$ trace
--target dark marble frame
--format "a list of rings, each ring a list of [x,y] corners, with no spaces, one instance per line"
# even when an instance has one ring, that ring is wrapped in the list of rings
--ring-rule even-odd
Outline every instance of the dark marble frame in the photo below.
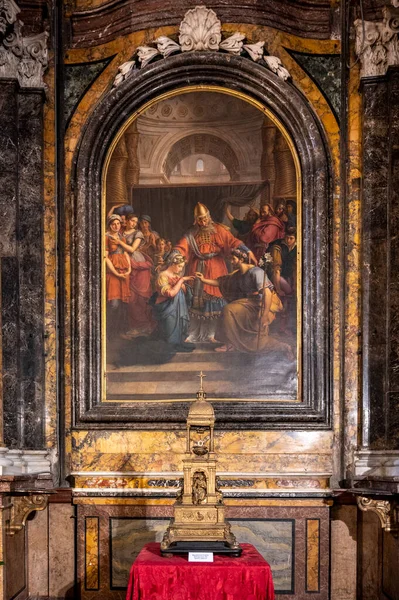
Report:
[[[331,214],[332,178],[331,163],[325,135],[321,125],[307,100],[292,83],[283,81],[270,71],[246,58],[219,53],[195,52],[170,57],[136,72],[121,85],[107,93],[95,109],[82,134],[75,157],[72,181],[73,186],[71,264],[72,272],[72,381],[75,428],[126,429],[181,429],[184,425],[188,409],[188,402],[131,402],[111,403],[101,402],[101,209],[101,175],[107,152],[114,138],[128,117],[147,102],[167,92],[191,85],[213,85],[244,93],[258,100],[278,118],[293,140],[299,158],[302,176],[303,231],[303,257],[302,280],[303,299],[302,324],[302,402],[217,401],[214,406],[219,429],[327,429],[331,427],[332,391],[330,267],[332,239]]]

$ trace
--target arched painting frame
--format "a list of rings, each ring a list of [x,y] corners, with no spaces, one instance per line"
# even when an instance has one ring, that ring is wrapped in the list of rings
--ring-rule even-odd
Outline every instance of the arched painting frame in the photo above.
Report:
[[[82,137],[75,161],[76,201],[74,206],[73,259],[74,302],[73,307],[74,338],[73,342],[75,427],[138,428],[178,428],[183,425],[189,400],[148,402],[108,402],[104,394],[103,351],[103,335],[101,274],[102,270],[101,234],[104,215],[100,210],[104,184],[104,167],[121,132],[128,121],[161,97],[178,93],[189,85],[194,88],[202,86],[245,98],[266,112],[284,131],[298,161],[298,182],[302,198],[303,241],[302,302],[301,318],[300,401],[269,401],[220,398],[214,403],[219,427],[252,429],[267,428],[328,428],[330,424],[330,302],[329,261],[331,241],[329,212],[331,189],[328,151],[321,126],[307,101],[295,87],[244,58],[203,53],[174,56],[143,69],[107,95],[95,110]],[[85,222],[85,240],[78,226],[84,216]]]

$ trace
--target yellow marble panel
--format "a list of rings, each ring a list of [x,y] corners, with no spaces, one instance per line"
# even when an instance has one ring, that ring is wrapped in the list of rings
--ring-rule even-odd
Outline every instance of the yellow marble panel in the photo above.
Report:
[[[129,505],[138,506],[170,506],[174,504],[175,500],[174,498],[138,498],[130,497],[132,498],[112,497],[74,497],[73,504],[78,505],[112,505],[125,506]]]
[[[215,431],[215,450],[218,455],[226,454],[230,456],[243,453],[248,454],[310,454],[317,451],[322,454],[330,454],[333,440],[331,431],[316,431],[312,432],[300,431]],[[104,454],[110,453],[133,454],[164,453],[183,454],[185,450],[186,431],[109,431],[105,437],[102,431],[73,431],[74,444],[78,453],[82,452],[83,447],[87,453]]]
[[[270,499],[253,499],[249,498],[243,499],[235,499],[225,498],[223,501],[226,506],[302,506],[310,506],[314,507],[327,506],[332,506],[333,501],[321,498],[319,499],[314,498],[296,499],[288,499],[282,498]]]
[[[56,396],[57,391],[56,370],[56,339],[57,335],[56,322],[56,278],[57,274],[56,265],[56,227],[55,176],[55,88],[54,53],[49,50],[49,66],[45,73],[44,78],[47,89],[43,123],[44,145],[43,157],[44,161],[44,213],[43,217],[44,237],[44,263],[45,299],[44,312],[45,334],[44,338],[45,358],[45,432],[46,446],[51,449],[56,445],[57,435],[57,419]]]
[[[87,590],[99,590],[99,517],[87,517],[85,520],[85,586]]]
[[[362,111],[360,89],[360,63],[356,63],[350,71],[349,82],[348,123],[348,193],[346,273],[345,342],[345,366],[344,395],[345,401],[343,426],[345,433],[344,447],[345,451],[345,469],[349,466],[352,460],[353,450],[358,446],[358,406],[362,391],[360,373],[361,359],[360,355],[362,341],[359,333],[362,327],[361,317],[362,313],[361,306],[361,254],[362,250],[361,239],[362,208],[361,197],[362,155]]]
[[[319,573],[320,551],[320,519],[307,519],[306,524],[306,592],[318,592],[320,587]]]
[[[332,468],[331,458],[332,432],[229,432],[216,432],[215,446],[218,457],[218,471],[228,473],[312,473],[330,473]],[[105,437],[101,431],[74,431],[73,436],[73,445],[71,470],[75,472],[85,471],[120,472],[182,472],[182,461],[185,450],[185,432],[147,431],[128,431],[108,432]]]

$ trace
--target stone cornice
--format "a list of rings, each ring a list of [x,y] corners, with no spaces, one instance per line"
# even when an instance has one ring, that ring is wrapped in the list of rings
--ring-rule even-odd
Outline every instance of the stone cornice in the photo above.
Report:
[[[71,36],[70,44],[71,48],[86,48],[106,43],[139,30],[171,26],[175,26],[180,22],[185,11],[193,7],[193,3],[186,0],[179,2],[172,0],[165,0],[161,3],[157,0],[110,0],[98,6],[84,10],[71,9],[69,16]],[[243,23],[269,27],[309,39],[330,39],[332,34],[332,12],[330,2],[323,0],[302,0],[294,2],[287,0],[242,0],[238,3],[218,0],[206,0],[207,7],[215,10],[224,23]]]
[[[26,88],[37,88],[44,87],[43,79],[43,75],[48,63],[47,40],[48,36],[48,32],[42,32],[33,36],[23,37],[22,32],[23,23],[17,18],[20,10],[14,0],[0,0],[0,78],[17,79],[21,87]]]
[[[393,6],[385,6],[383,9],[383,21],[363,21],[358,19],[354,22],[356,33],[356,43],[355,50],[361,65],[361,77],[381,76],[385,74],[389,66],[395,66],[399,65],[399,41],[398,37],[399,27],[399,9],[397,0],[393,0]]]

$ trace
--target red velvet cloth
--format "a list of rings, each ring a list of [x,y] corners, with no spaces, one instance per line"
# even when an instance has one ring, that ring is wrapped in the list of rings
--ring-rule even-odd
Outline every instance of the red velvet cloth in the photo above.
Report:
[[[241,557],[235,558],[214,554],[214,563],[189,563],[187,556],[179,556],[161,557],[159,543],[150,543],[145,545],[133,564],[130,574],[126,600],[274,600],[274,588],[270,566],[251,544],[242,544],[243,551]]]

